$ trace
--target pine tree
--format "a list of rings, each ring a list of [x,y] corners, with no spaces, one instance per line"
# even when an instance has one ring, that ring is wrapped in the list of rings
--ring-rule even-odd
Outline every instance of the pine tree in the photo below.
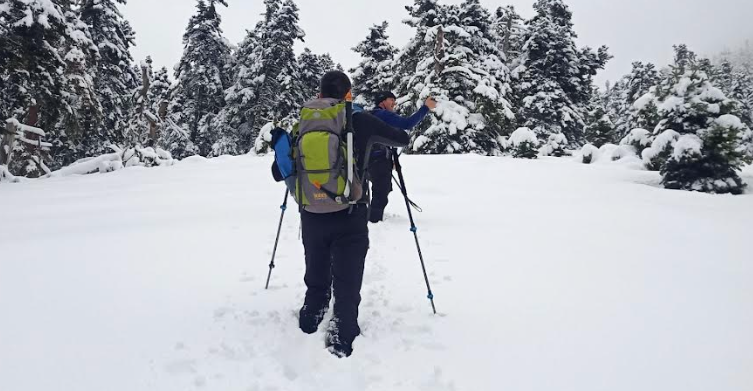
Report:
[[[326,53],[319,56],[319,66],[325,73],[332,70],[335,70],[343,72],[344,70],[340,63],[335,63],[330,54]]]
[[[97,133],[92,135],[95,140],[88,142],[89,146],[86,155],[93,156],[106,152],[106,145],[110,143],[119,145],[125,143],[128,136],[127,131],[131,109],[130,100],[134,90],[138,85],[138,75],[133,69],[133,60],[130,54],[130,47],[134,45],[134,34],[130,25],[123,17],[118,8],[118,4],[126,4],[126,0],[82,0],[79,11],[81,20],[87,25],[93,42],[97,44],[100,57],[97,65],[94,86],[102,106],[104,117],[100,128]]]
[[[46,130],[45,140],[52,143],[52,155],[63,154],[68,147],[64,135],[58,133],[57,125],[63,113],[68,109],[67,102],[64,98],[66,63],[59,50],[68,46],[71,41],[70,34],[71,30],[60,2],[45,0],[10,0],[4,2],[0,8],[0,20],[2,24],[0,32],[0,92],[1,98],[0,115],[2,119],[11,118],[27,125]],[[9,168],[14,175],[37,176],[44,171],[31,149],[23,146],[24,141],[17,141],[17,151]],[[53,168],[58,168],[61,162],[53,161]]]
[[[283,126],[289,126],[297,117],[300,106],[306,98],[306,88],[298,67],[297,59],[292,48],[296,40],[303,40],[304,34],[298,25],[298,8],[292,0],[265,0],[266,12],[262,21],[258,24],[255,32],[258,42],[251,56],[254,62],[248,71],[248,78],[254,82],[254,95],[250,109],[253,114],[253,119],[250,124],[251,134],[250,140],[257,140],[260,131],[266,124],[273,122]],[[255,152],[264,152],[265,147]]]
[[[221,135],[222,139],[219,143],[220,148],[214,151],[218,154],[237,154],[249,152],[253,145],[252,130],[255,115],[253,110],[257,97],[258,80],[254,70],[258,65],[259,61],[258,57],[260,45],[258,40],[260,26],[253,30],[249,30],[234,55],[235,69],[231,85],[226,91],[225,99],[226,105],[214,119],[213,125]]]
[[[171,83],[167,68],[163,67],[155,73],[153,69],[153,62],[151,57],[147,57],[146,61],[142,62],[139,79],[142,83],[141,87],[133,96],[134,106],[130,115],[129,137],[128,144],[138,147],[144,146],[157,147],[168,150],[165,140],[171,125],[168,117],[171,98]]]
[[[151,102],[147,93],[154,75],[153,70],[151,57],[147,57],[146,61],[142,62],[140,67],[138,81],[142,84],[141,88],[133,94],[133,108],[130,114],[129,127],[126,133],[127,136],[125,144],[132,146],[138,146],[147,145],[150,127],[150,113]]]
[[[427,34],[430,29],[435,30],[445,17],[445,7],[441,6],[437,0],[414,0],[414,5],[405,7],[411,18],[404,20],[405,24],[415,29],[414,36],[405,47],[396,54],[394,59],[395,77],[392,83],[397,91],[396,95],[400,96],[407,95],[409,91],[409,85],[415,83],[423,76],[416,75],[419,63],[429,61],[433,63],[436,49],[444,50],[443,46],[439,48],[436,42],[426,43]],[[423,69],[431,66],[423,64]]]
[[[285,0],[266,25],[264,33],[264,55],[262,59],[264,64],[266,80],[259,91],[260,95],[269,92],[274,93],[269,104],[258,107],[257,114],[264,122],[256,121],[255,128],[260,128],[267,122],[278,122],[284,127],[292,126],[305,99],[300,88],[301,80],[293,47],[296,40],[303,40],[305,34],[298,24],[298,6],[291,0]]]
[[[517,158],[532,159],[537,159],[539,154],[539,149],[540,143],[535,132],[527,128],[523,127],[524,128],[519,128],[512,133],[510,137],[510,146],[513,157]]]
[[[550,134],[563,133],[572,145],[583,145],[584,118],[592,91],[592,79],[598,70],[603,68],[610,57],[605,46],[594,52],[589,48],[578,49],[574,41],[577,36],[573,30],[571,10],[560,0],[537,0],[534,5],[537,15],[527,22],[527,30],[524,36],[523,52],[519,60],[520,66],[514,73],[518,78],[517,92],[520,99],[518,115],[521,122],[536,132],[540,138],[546,139]]]
[[[216,11],[216,3],[227,6],[225,0],[197,0],[197,12],[190,20],[183,38],[184,52],[175,73],[178,86],[175,93],[181,112],[176,113],[177,122],[189,135],[191,142],[195,144],[202,156],[212,155],[214,144],[222,137],[218,129],[212,126],[213,119],[225,105],[225,90],[230,83],[227,67],[231,50],[222,34],[220,15]]]
[[[163,107],[170,102],[170,91],[172,83],[170,79],[169,72],[166,67],[162,67],[154,74],[148,93],[148,97],[151,104],[151,111],[154,113],[158,113],[164,109]]]
[[[745,142],[751,135],[750,129],[739,120],[739,103],[730,99],[719,89],[713,85],[706,72],[709,68],[707,61],[700,61],[685,45],[675,46],[675,62],[666,74],[666,78],[648,94],[648,98],[654,100],[661,120],[655,129],[654,134],[663,134],[667,131],[677,132],[679,136],[667,161],[661,168],[663,183],[667,188],[719,193],[729,193],[738,194],[743,191],[744,185],[737,172],[746,160]]]
[[[663,178],[662,182],[666,188],[716,193],[724,193],[741,194],[746,185],[740,177],[738,172],[744,163],[750,163],[745,150],[741,148],[741,139],[750,133],[750,129],[741,122],[737,116],[727,114],[719,117],[697,134],[686,134],[680,137],[675,146],[673,155],[669,159],[661,171]]]
[[[498,38],[491,25],[491,15],[475,0],[467,0],[459,6],[439,6],[435,1],[419,1],[409,10],[414,17],[408,23],[416,28],[416,36],[394,61],[399,65],[398,74],[407,75],[399,80],[401,100],[406,102],[401,109],[407,112],[415,111],[429,95],[437,97],[439,104],[428,120],[412,133],[411,150],[421,153],[464,153],[497,154],[501,149],[499,142],[503,128],[513,116],[507,97],[509,93],[509,71],[504,62],[504,56],[496,45]],[[415,64],[416,68],[410,69],[411,64]]]
[[[349,71],[353,80],[353,90],[357,103],[367,106],[373,105],[379,91],[393,90],[393,60],[397,49],[389,43],[389,39],[386,30],[389,24],[385,21],[380,25],[375,25],[370,28],[367,38],[352,49],[361,55],[362,60],[357,67]]]
[[[516,11],[514,6],[505,6],[503,7],[498,7],[494,15],[493,22],[493,26],[499,39],[497,44],[501,52],[505,54],[508,59],[514,59],[519,57],[522,51],[524,41],[523,41],[525,30],[525,21]]]
[[[309,49],[305,48],[303,52],[298,56],[297,61],[299,67],[299,71],[301,79],[301,85],[302,95],[307,99],[313,99],[319,91],[319,84],[320,79],[323,74],[322,71],[320,58]]]
[[[320,89],[320,82],[321,78],[326,72],[337,69],[338,65],[336,65],[329,54],[317,55],[311,52],[307,47],[297,58],[298,67],[301,80],[301,95],[305,100],[315,99]]]
[[[495,139],[503,133],[504,128],[509,126],[514,118],[511,104],[508,100],[511,94],[510,77],[510,72],[506,64],[506,56],[497,45],[499,37],[493,27],[490,13],[480,4],[479,0],[467,0],[461,4],[460,13],[460,22],[470,37],[459,36],[461,45],[456,48],[456,53],[464,47],[472,50],[477,58],[458,61],[458,65],[474,71],[478,74],[465,79],[470,87],[475,83],[473,103],[468,108],[476,111],[483,116],[486,123],[484,130]],[[486,149],[487,153],[497,146],[490,144]],[[466,70],[461,70],[459,75],[466,74]],[[452,74],[449,69],[445,69],[445,73]],[[447,64],[452,67],[451,61]]]
[[[324,73],[325,72],[322,66],[322,59],[311,51],[308,47],[298,57],[298,69],[301,76],[301,95],[303,95],[305,100],[314,99],[319,91],[319,81]]]
[[[65,103],[65,107],[57,127],[56,133],[62,135],[61,140],[65,140],[66,146],[58,150],[55,159],[61,165],[68,165],[79,159],[95,155],[104,143],[99,136],[104,115],[102,105],[97,92],[95,83],[96,73],[100,59],[99,49],[92,39],[88,26],[80,18],[71,4],[65,4],[63,8],[69,28],[69,34],[71,38],[61,50],[66,66],[64,77],[63,96]]]
[[[588,117],[590,120],[585,130],[586,140],[597,148],[599,148],[606,144],[612,144],[616,143],[615,132],[615,127],[609,116],[602,106],[598,106],[589,113]]]
[[[658,72],[652,63],[633,62],[631,73],[624,76],[603,94],[603,98],[607,113],[614,123],[615,139],[620,140],[628,136],[633,129],[640,128],[654,128],[658,122],[655,116],[653,118],[647,115],[643,117],[635,105],[636,101],[649,92],[652,87],[658,84],[659,80]],[[655,112],[655,108],[650,108],[650,112]]]
[[[712,80],[729,98],[737,101],[740,105],[740,110],[741,120],[749,127],[753,126],[753,75],[744,69],[736,67],[728,60],[723,60],[716,70],[715,75]]]

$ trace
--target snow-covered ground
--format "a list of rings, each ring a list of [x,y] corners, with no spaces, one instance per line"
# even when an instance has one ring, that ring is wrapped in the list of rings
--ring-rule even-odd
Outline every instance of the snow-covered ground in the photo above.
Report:
[[[0,391],[202,390],[341,390],[742,391],[753,390],[753,195],[717,196],[660,189],[658,175],[617,164],[582,165],[570,159],[520,160],[471,156],[405,157],[404,164],[410,192],[425,211],[415,216],[440,315],[432,316],[404,205],[394,192],[386,222],[372,227],[360,319],[364,335],[356,340],[354,356],[340,361],[324,349],[324,327],[313,337],[299,332],[294,314],[303,300],[303,254],[295,209],[286,216],[270,291],[263,290],[284,188],[271,182],[268,158],[246,157],[186,160],[172,167],[128,169],[112,173],[0,184]],[[753,170],[746,168],[746,180],[753,184]]]

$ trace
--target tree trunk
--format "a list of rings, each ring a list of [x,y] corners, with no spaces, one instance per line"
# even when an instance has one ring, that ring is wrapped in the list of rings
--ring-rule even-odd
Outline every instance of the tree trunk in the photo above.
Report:
[[[444,40],[444,32],[441,25],[438,29],[435,50],[435,72],[437,76],[441,75],[444,70],[444,59],[445,55]]]
[[[510,48],[510,37],[512,33],[512,17],[508,14],[507,26],[507,30],[504,39],[504,45],[503,50],[506,57],[508,56]]]
[[[27,118],[26,124],[30,126],[36,127],[38,126],[39,116],[39,109],[38,105],[35,105],[30,107],[29,112]]]

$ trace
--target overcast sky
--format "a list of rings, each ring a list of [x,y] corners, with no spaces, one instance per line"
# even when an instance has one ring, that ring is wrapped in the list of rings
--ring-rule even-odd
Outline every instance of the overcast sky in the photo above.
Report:
[[[595,47],[606,44],[615,57],[597,79],[600,84],[607,80],[615,80],[629,71],[631,62],[637,60],[653,62],[662,67],[672,60],[672,44],[686,43],[699,54],[713,55],[725,47],[735,47],[749,39],[753,44],[753,0],[568,0],[574,15],[575,29],[579,36],[579,44]],[[298,0],[301,26],[306,33],[305,43],[297,47],[298,52],[305,46],[317,53],[329,53],[347,69],[358,64],[359,56],[349,49],[365,38],[369,26],[387,20],[390,24],[389,33],[392,44],[402,48],[414,33],[401,22],[408,15],[403,6],[414,3],[412,0]],[[157,65],[171,68],[178,62],[182,52],[182,36],[189,18],[195,11],[196,0],[128,0],[122,11],[135,30],[137,46],[131,51],[138,62],[150,54]],[[227,38],[234,43],[241,42],[247,29],[253,28],[263,11],[263,0],[227,0],[229,8],[219,6],[223,21],[222,27]],[[533,0],[480,0],[488,9],[495,9],[500,5],[513,4],[524,17],[531,17]],[[444,0],[445,3],[461,3],[463,0]]]

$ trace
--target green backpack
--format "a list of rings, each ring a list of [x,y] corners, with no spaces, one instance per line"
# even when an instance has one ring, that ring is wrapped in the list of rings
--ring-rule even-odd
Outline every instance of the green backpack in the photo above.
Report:
[[[301,111],[300,120],[293,130],[293,156],[296,168],[296,178],[293,193],[296,200],[302,209],[312,213],[332,213],[347,209],[361,199],[363,192],[363,186],[356,173],[355,160],[347,157],[354,152],[348,149],[348,112],[346,102],[336,99],[324,98],[306,102]]]

